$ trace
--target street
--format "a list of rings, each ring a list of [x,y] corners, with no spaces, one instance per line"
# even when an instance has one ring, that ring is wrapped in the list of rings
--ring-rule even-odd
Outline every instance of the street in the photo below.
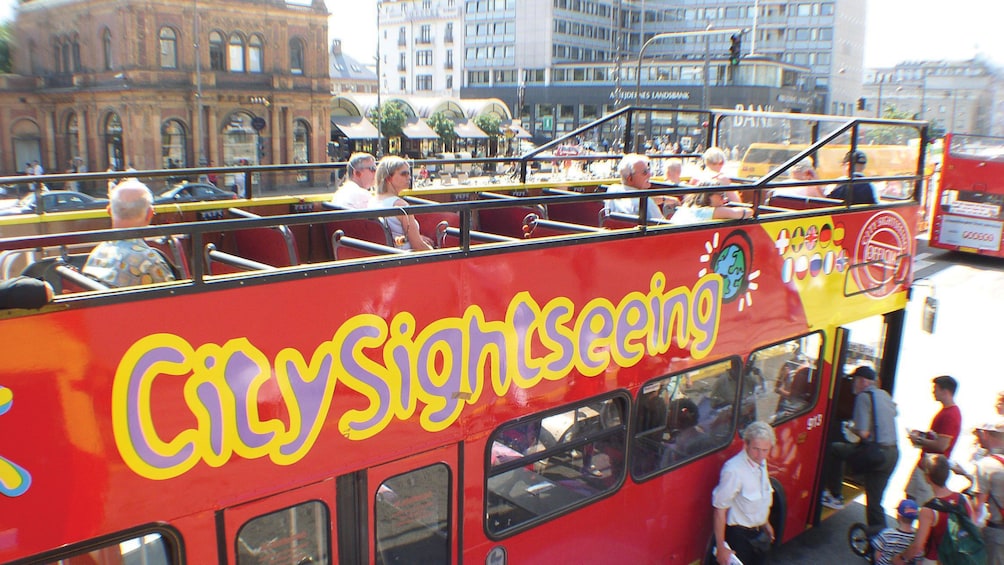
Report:
[[[911,446],[906,436],[907,428],[928,430],[931,419],[940,407],[931,394],[931,378],[944,374],[952,375],[960,382],[956,398],[963,415],[962,433],[952,455],[954,460],[966,463],[970,461],[974,448],[971,431],[974,426],[993,417],[996,394],[1004,385],[996,366],[999,335],[994,322],[1004,319],[1004,261],[953,253],[927,247],[926,240],[918,240],[918,253],[915,264],[915,293],[908,308],[903,347],[894,395],[899,411],[897,422],[901,455],[898,466],[891,480],[883,502],[891,524],[895,524],[895,508],[902,498],[905,485],[919,452]],[[776,565],[797,564],[831,565],[864,562],[850,551],[847,541],[847,532],[851,524],[864,521],[863,495],[814,529],[807,531],[774,553],[771,562]],[[922,311],[925,299],[932,291],[938,301],[935,333],[929,334],[921,330]],[[954,475],[949,485],[961,489],[969,485],[965,479]]]

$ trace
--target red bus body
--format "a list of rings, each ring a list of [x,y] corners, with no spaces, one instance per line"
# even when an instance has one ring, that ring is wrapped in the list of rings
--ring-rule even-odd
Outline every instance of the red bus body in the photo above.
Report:
[[[763,349],[814,335],[819,357],[810,396],[791,418],[763,413],[769,386],[749,392],[755,416],[774,422],[778,440],[768,459],[783,540],[796,535],[819,520],[819,477],[826,440],[836,416],[843,365],[856,355],[846,335],[862,320],[879,320],[885,352],[872,358],[894,373],[899,330],[911,285],[917,201],[788,213],[764,209],[758,220],[628,229],[477,246],[451,253],[361,259],[337,265],[176,282],[149,290],[72,296],[38,312],[0,317],[0,341],[5,347],[0,378],[0,562],[132,563],[133,549],[160,535],[170,563],[386,563],[396,561],[375,538],[382,530],[403,532],[393,544],[409,562],[429,562],[417,540],[427,528],[441,533],[448,563],[690,563],[703,558],[711,532],[710,496],[723,462],[742,448],[737,432],[745,393],[735,392],[724,442],[688,462],[649,474],[636,473],[639,399],[662,377],[687,372],[698,385],[703,371],[722,363],[748,369]],[[539,478],[544,466],[598,456],[600,443],[585,436],[562,453],[560,440],[548,457],[498,472],[495,440],[522,421],[547,425],[567,407],[623,439],[622,449],[603,452],[606,472],[617,479],[580,504],[511,527],[487,500],[500,477],[529,476],[518,495],[529,510],[585,483]],[[430,484],[444,484],[444,498],[409,490],[416,468]],[[277,515],[285,535],[257,536],[254,519]],[[304,550],[307,539],[319,539],[313,551]]]
[[[953,134],[947,134],[945,138],[941,168],[930,232],[930,246],[945,249],[998,257],[1004,256],[1004,250],[1001,246],[1002,232],[1004,228],[1004,138]]]

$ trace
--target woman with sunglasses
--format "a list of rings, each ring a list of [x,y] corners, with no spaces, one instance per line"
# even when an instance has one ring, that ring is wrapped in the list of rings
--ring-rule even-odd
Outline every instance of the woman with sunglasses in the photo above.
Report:
[[[752,217],[753,209],[742,206],[728,206],[730,199],[730,191],[722,191],[721,189],[688,194],[684,199],[682,204],[671,217],[670,222],[676,224],[686,224],[697,223],[713,219],[743,219]],[[705,181],[700,186],[704,188],[720,186],[712,181]]]
[[[413,250],[432,250],[432,244],[421,235],[418,221],[403,210],[409,204],[400,197],[401,192],[410,188],[411,184],[411,175],[410,166],[403,158],[395,156],[386,156],[378,163],[375,177],[376,193],[375,197],[370,204],[370,208],[398,208],[403,213],[399,216],[390,216],[386,217],[387,224],[393,236],[395,245],[400,249]]]

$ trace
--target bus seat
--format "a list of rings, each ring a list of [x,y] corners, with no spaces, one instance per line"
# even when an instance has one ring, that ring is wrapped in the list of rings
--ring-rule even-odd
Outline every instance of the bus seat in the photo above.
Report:
[[[435,247],[439,247],[440,242],[439,235],[439,225],[444,222],[449,226],[454,227],[459,227],[460,223],[459,212],[448,211],[446,212],[430,212],[413,214],[413,216],[419,223],[420,229],[420,233],[434,243]]]
[[[546,204],[547,219],[595,227],[599,227],[600,212],[604,207],[603,201],[579,201],[563,203],[559,202]],[[545,189],[545,193],[549,195],[566,195],[581,194],[575,192],[557,189]]]
[[[205,245],[204,254],[204,259],[206,267],[206,273],[212,275],[227,274],[259,270],[275,270],[275,266],[248,259],[248,258],[218,250],[213,242]]]
[[[337,220],[325,223],[323,227],[326,241],[329,248],[330,257],[335,259],[335,248],[332,240],[335,232],[341,231],[345,236],[389,247],[395,247],[393,238],[385,223],[377,219],[360,218],[348,220]],[[363,253],[355,256],[369,256],[373,253]],[[342,258],[346,258],[352,253],[346,251]]]
[[[535,213],[530,213],[523,219],[523,237],[525,238],[575,234],[578,233],[589,233],[604,232],[602,228],[595,227],[574,223],[564,222],[538,218]]]
[[[406,254],[410,251],[391,246],[388,246],[348,236],[341,230],[336,230],[332,236],[332,243],[333,253],[335,260],[375,256],[376,255]]]
[[[547,219],[547,214],[542,206],[509,205],[504,207],[481,209],[477,211],[478,227],[479,231],[491,233],[518,239],[523,237],[523,219],[529,214],[535,214],[540,218]]]
[[[77,261],[69,261],[63,256],[45,258],[31,263],[19,274],[48,282],[53,289],[54,294],[61,294],[100,290],[108,290],[110,287],[80,271],[76,265]]]
[[[291,231],[286,225],[281,226],[246,229],[233,232],[237,254],[241,256],[277,267],[293,266],[300,263],[295,240]]]
[[[172,235],[146,239],[147,244],[161,253],[171,267],[177,279],[187,278],[191,278],[191,270],[185,243],[182,239],[186,236]]]
[[[598,214],[599,218],[598,223],[600,227],[608,229],[616,229],[635,228],[639,226],[637,217],[610,211],[605,208],[601,208]]]
[[[460,247],[460,242],[461,232],[460,228],[450,226],[447,222],[444,221],[437,225],[437,236],[435,240],[437,248]],[[471,244],[482,243],[497,243],[516,242],[520,240],[513,237],[506,236],[474,230],[470,230],[470,234]]]

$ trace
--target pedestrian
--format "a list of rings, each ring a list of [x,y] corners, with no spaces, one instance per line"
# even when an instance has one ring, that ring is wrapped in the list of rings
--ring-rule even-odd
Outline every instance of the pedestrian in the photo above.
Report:
[[[914,539],[916,531],[913,525],[919,515],[919,508],[916,502],[905,498],[897,507],[897,528],[887,528],[878,534],[871,542],[873,550],[872,560],[875,565],[890,565],[894,556],[906,550]],[[913,564],[917,560],[911,560],[906,563]]]
[[[982,533],[987,553],[987,565],[1004,565],[1004,418],[998,418],[993,422],[979,426],[976,431],[981,447],[986,450],[986,455],[977,461],[975,482],[973,490],[975,494],[975,503],[978,513],[985,505],[987,518]],[[1004,404],[1004,392],[998,398],[998,409]]]
[[[925,503],[933,497],[933,493],[924,477],[924,472],[921,465],[926,455],[940,453],[949,458],[961,431],[961,411],[953,400],[959,383],[951,376],[943,375],[933,378],[933,397],[942,404],[941,410],[936,414],[930,425],[930,431],[910,430],[909,437],[912,444],[921,449],[920,457],[910,476],[905,492],[907,497],[921,504]]]
[[[876,442],[882,454],[882,462],[861,472],[864,483],[866,496],[866,522],[872,526],[886,526],[886,521],[882,501],[885,489],[898,460],[896,425],[897,408],[890,395],[879,386],[880,381],[875,370],[866,365],[860,365],[850,375],[853,379],[853,391],[856,396],[853,409],[852,431],[864,442]],[[828,452],[830,463],[824,467],[822,505],[834,509],[843,509],[842,484],[845,462],[858,448],[857,443],[835,442],[830,444]]]
[[[771,486],[765,460],[776,441],[774,429],[763,421],[753,421],[743,431],[744,449],[728,460],[721,470],[719,483],[712,492],[713,519],[716,559],[720,565],[728,565],[734,555],[745,565],[760,565],[766,562],[766,554],[775,539],[775,533],[769,521],[773,490]]]

